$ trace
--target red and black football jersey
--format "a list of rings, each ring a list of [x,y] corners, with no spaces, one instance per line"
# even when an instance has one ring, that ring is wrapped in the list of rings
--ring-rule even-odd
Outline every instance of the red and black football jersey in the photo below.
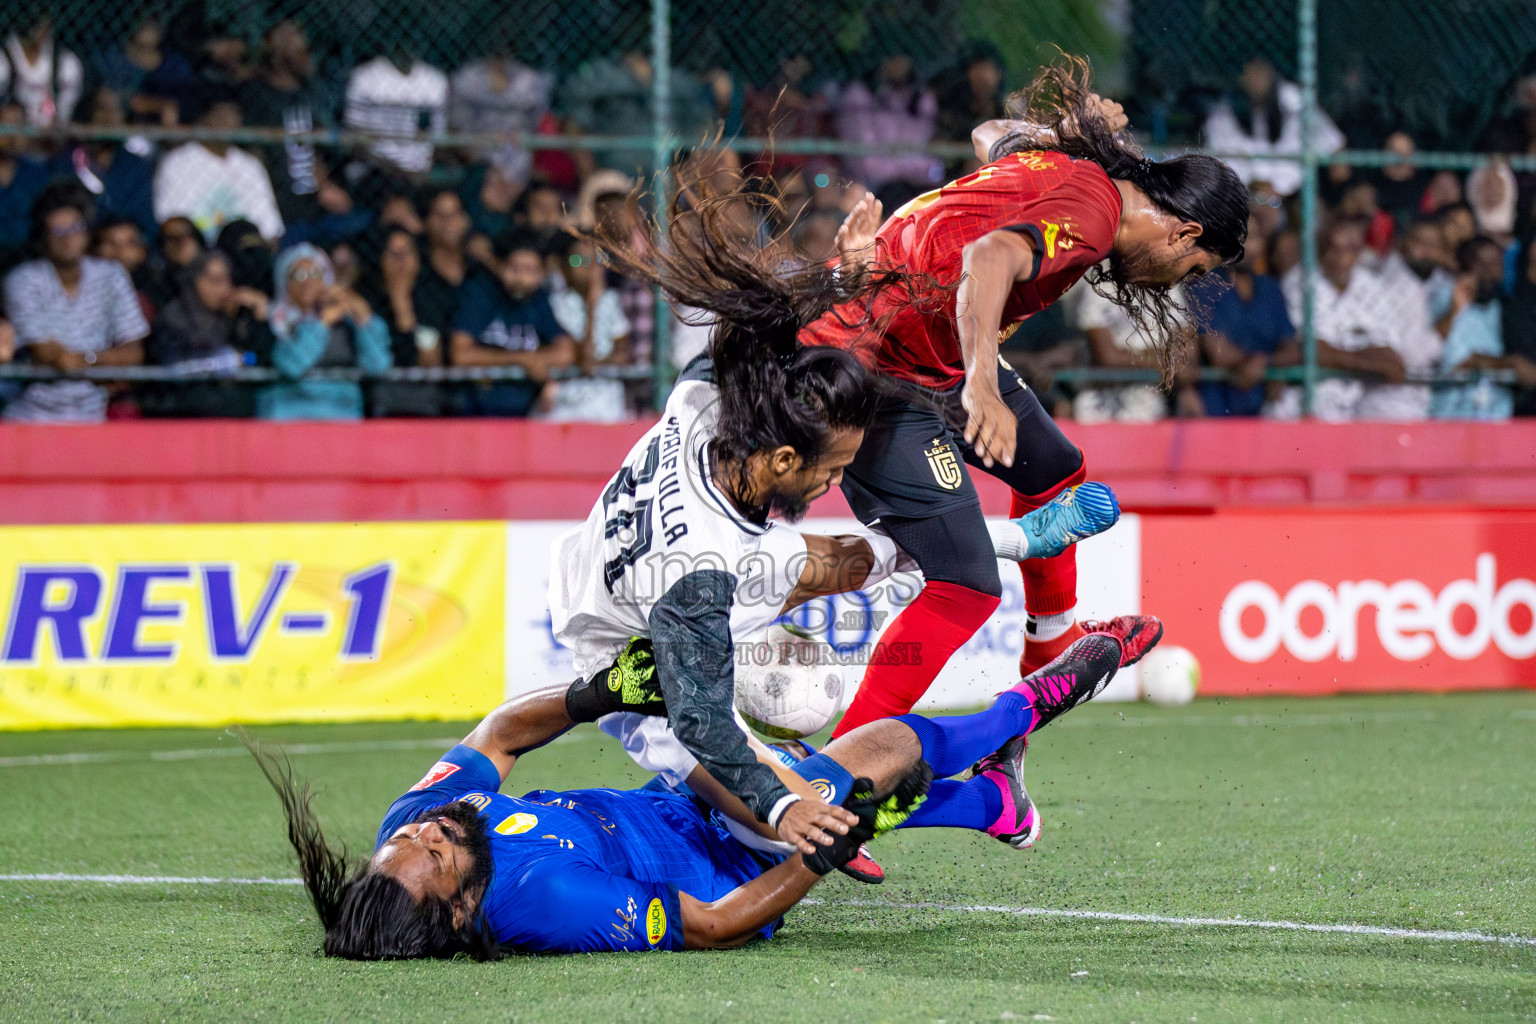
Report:
[[[897,378],[932,388],[947,389],[963,379],[964,369],[955,325],[955,288],[961,277],[964,246],[995,230],[1026,232],[1033,240],[1037,259],[1031,280],[1016,283],[1006,303],[1000,328],[1023,321],[1053,303],[1093,265],[1108,257],[1121,218],[1122,200],[1118,189],[1098,164],[1052,152],[1031,151],[1007,155],[960,179],[912,200],[892,215],[879,230],[876,241],[876,265],[902,270],[915,276],[909,287],[891,286],[870,299],[839,305],[801,330],[801,343],[853,349],[867,366]]]

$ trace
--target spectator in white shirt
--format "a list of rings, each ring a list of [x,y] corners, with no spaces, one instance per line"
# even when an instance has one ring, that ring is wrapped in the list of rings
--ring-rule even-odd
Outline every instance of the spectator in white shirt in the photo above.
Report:
[[[1273,66],[1262,58],[1253,58],[1245,64],[1240,80],[1240,93],[1221,99],[1211,112],[1204,125],[1205,145],[1216,153],[1251,155],[1252,159],[1233,159],[1228,162],[1247,185],[1267,181],[1281,197],[1297,194],[1303,181],[1300,162],[1283,159],[1264,159],[1274,154],[1298,154],[1302,151],[1300,89],[1292,83],[1280,80]],[[1320,109],[1314,121],[1314,150],[1325,155],[1344,147],[1344,135]]]
[[[154,179],[153,196],[155,217],[160,223],[177,216],[190,218],[210,241],[227,223],[247,219],[256,225],[265,240],[276,242],[285,230],[268,173],[260,159],[227,142],[191,141],[164,155]],[[209,104],[197,124],[217,131],[233,131],[241,126],[241,112],[232,94],[209,87]]]
[[[1087,337],[1094,366],[1109,369],[1156,369],[1160,365],[1151,338],[1135,324],[1125,312],[1085,281],[1080,281],[1068,292],[1074,314],[1074,326]],[[1133,383],[1081,389],[1073,400],[1073,418],[1083,423],[1120,422],[1149,423],[1163,419],[1168,413],[1167,395],[1153,383]],[[1192,385],[1179,388],[1178,407],[1181,414],[1200,415],[1203,411]],[[1183,305],[1183,289],[1175,288],[1173,297],[1176,304]],[[1185,345],[1181,350],[1189,354],[1193,350]]]
[[[1431,371],[1439,352],[1439,339],[1428,319],[1428,302],[1421,285],[1415,289],[1412,275],[1388,283],[1363,265],[1365,226],[1357,221],[1337,220],[1326,227],[1320,240],[1319,274],[1315,282],[1314,321],[1319,366],[1350,374],[1318,381],[1313,412],[1320,420],[1340,422],[1358,419],[1409,421],[1426,419],[1430,400],[1429,387],[1404,383],[1408,371]],[[1281,282],[1292,322],[1301,325],[1302,269],[1297,266]],[[1301,394],[1298,388],[1287,388],[1265,414],[1288,420],[1301,414]]]
[[[449,92],[449,80],[443,72],[415,58],[401,49],[387,56],[382,55],[354,68],[349,76],[346,88],[344,122],[349,129],[387,136],[399,137],[400,141],[386,140],[375,143],[368,148],[374,157],[408,175],[424,175],[431,168],[435,148],[430,141],[413,141],[418,132],[441,134],[446,130]]]
[[[453,132],[474,135],[492,135],[535,134],[544,115],[549,111],[554,84],[553,74],[537,71],[504,53],[469,62],[452,75],[448,124]],[[532,161],[527,151],[507,138],[504,143],[513,152],[501,155],[503,162],[514,162],[512,177],[526,177]],[[491,144],[472,148],[471,155],[476,160],[488,160],[500,147]]]
[[[90,202],[80,185],[61,181],[43,190],[33,207],[33,237],[44,257],[20,264],[4,280],[5,307],[14,324],[17,348],[23,348],[32,363],[70,374],[90,366],[125,366],[143,363],[143,340],[149,329],[127,272],[117,263],[88,257]],[[42,422],[100,422],[106,418],[107,391],[84,379],[33,384],[5,408],[6,419]]]
[[[558,323],[577,343],[577,365],[588,375],[599,366],[621,366],[630,364],[630,326],[622,310],[618,293],[606,286],[606,273],[597,263],[597,249],[589,236],[562,235],[554,253],[560,286],[550,291],[550,306]],[[541,397],[545,419],[617,422],[626,416],[625,387],[620,380],[585,377],[549,383]]]
[[[1390,287],[1400,287],[1402,279],[1407,278],[1422,287],[1427,299],[1429,320],[1435,322],[1450,308],[1455,281],[1456,264],[1445,242],[1442,227],[1436,219],[1422,216],[1412,221],[1399,237],[1398,244],[1381,263],[1380,272],[1383,281]]]
[[[84,67],[79,58],[69,50],[56,47],[51,17],[44,13],[19,32],[12,32],[5,42],[3,58],[0,62],[0,96],[8,95],[23,106],[28,124],[39,127],[50,127],[68,124],[83,91]]]

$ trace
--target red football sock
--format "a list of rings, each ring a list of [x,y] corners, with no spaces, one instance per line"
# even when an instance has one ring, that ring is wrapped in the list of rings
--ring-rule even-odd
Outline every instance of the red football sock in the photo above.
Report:
[[[1050,615],[1066,611],[1076,606],[1077,574],[1074,545],[1053,558],[1028,559],[1019,563],[1024,586],[1026,610],[1036,615]],[[1010,518],[1016,518],[1045,504],[1066,488],[1082,483],[1086,478],[1086,464],[1052,489],[1037,495],[1022,495],[1014,491],[1011,496]]]
[[[1074,622],[1065,632],[1049,640],[1031,639],[1026,635],[1024,649],[1020,659],[1020,676],[1027,676],[1048,664],[1064,651],[1069,645],[1087,634],[1080,624]]]
[[[854,698],[833,734],[834,738],[872,720],[908,713],[952,655],[983,625],[1000,604],[1000,598],[951,583],[936,581],[928,583],[916,599],[896,617],[883,636]]]
[[[1019,563],[1025,594],[1025,608],[1032,614],[1042,616],[1062,613],[1074,608],[1077,602],[1077,570],[1074,545],[1053,558],[1029,559]],[[1051,661],[1072,642],[1085,634],[1075,623],[1069,630],[1050,641],[1031,640],[1026,636],[1020,662],[1021,674],[1026,675]],[[1038,495],[1022,495],[1014,491],[1011,496],[1010,517],[1017,518],[1049,501],[1066,488],[1082,483],[1086,478],[1086,462],[1076,472],[1054,487]]]

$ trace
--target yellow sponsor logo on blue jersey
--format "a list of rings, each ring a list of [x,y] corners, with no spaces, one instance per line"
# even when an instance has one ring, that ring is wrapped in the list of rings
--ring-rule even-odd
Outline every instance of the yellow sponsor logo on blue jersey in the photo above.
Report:
[[[649,905],[646,915],[646,935],[648,943],[652,946],[657,945],[665,936],[667,929],[667,920],[664,906],[660,898],[654,898]]]
[[[535,827],[538,823],[538,817],[528,812],[517,812],[504,819],[493,828],[495,832],[502,835],[515,835],[524,833]]]

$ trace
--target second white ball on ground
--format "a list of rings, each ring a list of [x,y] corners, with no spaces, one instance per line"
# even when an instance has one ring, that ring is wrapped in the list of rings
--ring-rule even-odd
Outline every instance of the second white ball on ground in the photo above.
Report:
[[[1189,650],[1183,647],[1163,645],[1149,652],[1140,663],[1140,678],[1143,697],[1152,702],[1164,706],[1175,706],[1190,703],[1197,691],[1200,683],[1201,673],[1199,662]]]
[[[737,648],[735,672],[735,706],[751,727],[769,736],[784,739],[806,737],[824,729],[842,708],[847,676],[831,647],[817,638],[776,624]]]

